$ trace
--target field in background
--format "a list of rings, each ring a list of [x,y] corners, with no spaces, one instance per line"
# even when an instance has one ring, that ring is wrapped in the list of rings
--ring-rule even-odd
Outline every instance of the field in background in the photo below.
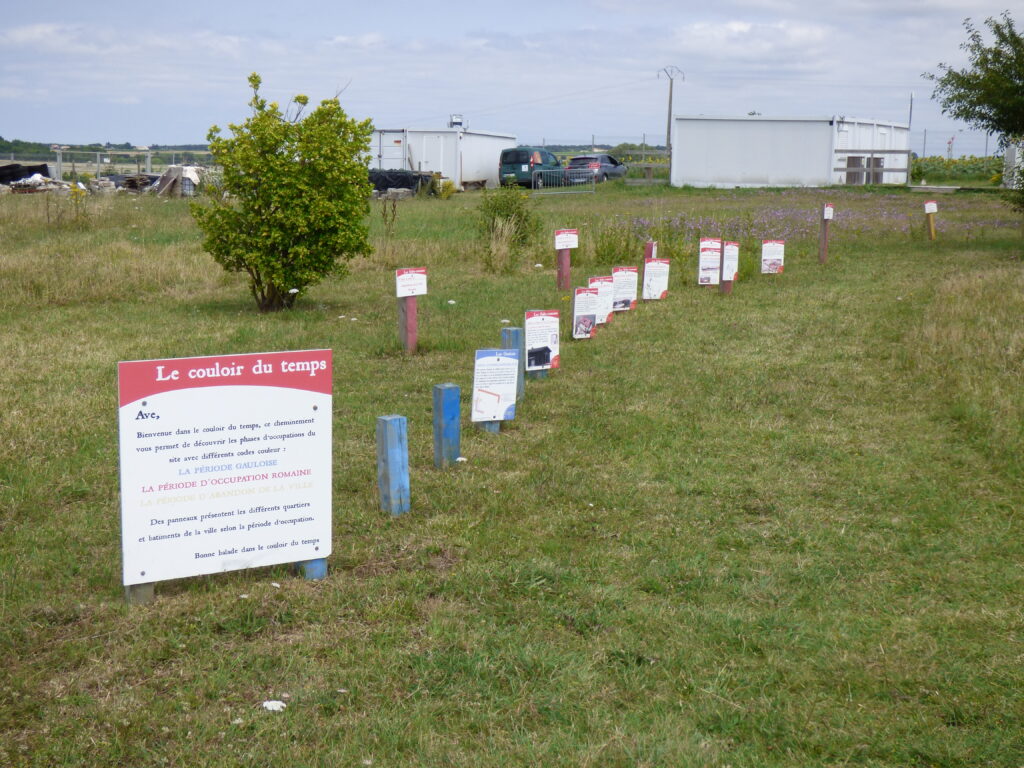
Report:
[[[703,191],[635,188],[609,182],[592,195],[537,199],[545,229],[579,227],[573,282],[638,259],[649,235],[674,262],[668,299],[639,306],[588,342],[568,342],[569,297],[554,288],[554,254],[547,237],[524,253],[485,254],[474,224],[477,195],[401,202],[393,229],[377,205],[370,212],[376,255],[350,264],[351,276],[316,287],[288,314],[259,316],[240,278],[224,275],[203,252],[184,203],[146,198],[0,197],[0,358],[4,408],[0,433],[0,764],[16,765],[684,766],[689,765],[1015,766],[1024,763],[1024,614],[1021,610],[1024,488],[1024,284],[1020,220],[988,193],[945,194],[939,201],[939,240],[926,240],[922,196],[900,190]],[[326,582],[303,582],[284,567],[158,584],[156,604],[128,610],[120,586],[116,365],[119,360],[325,347],[334,349],[334,549]],[[431,385],[450,380],[470,390],[473,350],[497,345],[502,324],[535,307],[563,310],[562,370],[529,386],[516,420],[494,436],[463,427],[464,463],[445,473],[431,468]],[[413,513],[393,520],[376,509],[374,419],[392,412],[409,417]],[[431,294],[421,299],[421,354],[407,358],[398,350],[393,271],[396,266],[428,266]],[[698,234],[738,238],[744,265],[731,298],[695,286]],[[760,277],[753,262],[761,237],[787,238],[785,275]],[[817,264],[818,215],[825,200],[837,206],[829,264]],[[282,714],[263,711],[266,698],[288,701]]]
[[[947,158],[941,156],[915,157],[912,166],[912,181],[916,184],[926,183],[958,186],[998,186],[1002,183],[1003,157],[999,156]]]

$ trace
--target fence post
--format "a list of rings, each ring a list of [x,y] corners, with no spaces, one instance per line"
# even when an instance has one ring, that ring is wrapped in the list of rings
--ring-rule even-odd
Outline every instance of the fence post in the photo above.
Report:
[[[436,468],[442,468],[454,463],[460,455],[461,424],[460,419],[460,388],[452,382],[433,386],[433,424],[434,446],[434,464]]]
[[[377,417],[376,429],[378,484],[381,508],[394,516],[408,512],[410,508],[410,493],[407,434],[407,421],[404,416],[396,415]]]

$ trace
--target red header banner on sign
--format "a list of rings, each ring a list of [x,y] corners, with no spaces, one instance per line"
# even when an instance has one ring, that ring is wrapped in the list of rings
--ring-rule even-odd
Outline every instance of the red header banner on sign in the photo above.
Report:
[[[237,386],[262,386],[290,388],[324,394],[332,394],[332,353],[330,349],[296,351],[122,362],[118,363],[119,403],[121,407],[145,398],[166,392],[206,387]]]

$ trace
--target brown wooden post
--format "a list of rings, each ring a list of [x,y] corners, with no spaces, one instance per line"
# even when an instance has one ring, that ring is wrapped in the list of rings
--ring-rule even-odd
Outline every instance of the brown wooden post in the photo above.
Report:
[[[418,329],[417,300],[415,296],[398,297],[398,333],[404,352],[408,354],[413,354],[417,352]]]
[[[829,226],[833,216],[833,209],[832,204],[828,203],[823,207],[819,244],[819,254],[818,259],[820,264],[825,264],[828,257]]]
[[[935,216],[937,212],[937,202],[933,200],[925,203],[926,218],[929,236],[930,241],[936,240],[936,233]]]
[[[566,248],[557,250],[557,277],[556,281],[558,290],[570,290],[571,279],[570,275],[571,267],[571,249]]]

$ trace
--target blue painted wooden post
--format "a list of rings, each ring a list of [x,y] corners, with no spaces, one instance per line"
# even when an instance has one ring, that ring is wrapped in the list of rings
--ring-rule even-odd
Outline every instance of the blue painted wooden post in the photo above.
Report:
[[[377,417],[376,428],[378,483],[381,508],[395,516],[408,512],[410,508],[410,493],[407,432],[407,421],[404,416],[396,415]]]
[[[327,562],[326,558],[319,558],[310,560],[297,562],[294,565],[295,570],[301,573],[306,580],[321,580],[327,577]]]
[[[542,369],[543,370],[526,371],[526,378],[533,380],[542,379],[546,379],[548,376],[548,370]]]
[[[434,444],[434,464],[437,469],[453,464],[460,455],[460,388],[452,382],[433,386],[433,422]]]
[[[476,422],[477,425],[481,430],[492,433],[499,433],[501,422],[499,421],[485,421],[481,422]]]
[[[518,402],[523,398],[524,392],[524,379],[526,356],[524,328],[508,327],[501,329],[501,337],[502,349],[519,349],[519,365],[517,379],[517,384],[516,401]]]

